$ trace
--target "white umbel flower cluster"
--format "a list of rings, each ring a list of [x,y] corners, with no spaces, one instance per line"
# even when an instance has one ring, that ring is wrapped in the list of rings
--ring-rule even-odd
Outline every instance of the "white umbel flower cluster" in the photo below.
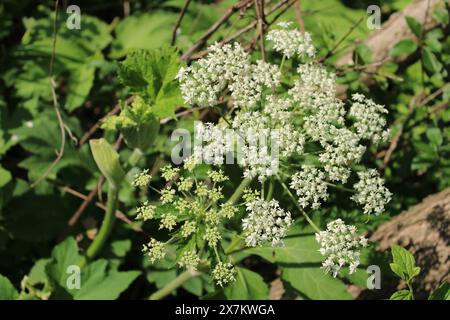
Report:
[[[312,166],[303,166],[301,170],[294,174],[290,183],[290,187],[295,190],[298,197],[298,201],[300,205],[304,208],[311,206],[314,210],[320,207],[322,201],[326,201],[328,198],[326,178],[325,173],[317,168]]]
[[[331,98],[334,98],[336,90],[335,81],[335,75],[328,72],[322,65],[310,62],[305,64],[301,64],[298,68],[297,71],[300,77],[299,79],[295,81],[294,86],[288,91],[295,101],[299,102],[300,106],[307,109],[317,108],[321,106],[325,106],[330,103]]]
[[[367,246],[367,239],[362,236],[357,236],[357,227],[350,225],[346,225],[340,218],[327,224],[327,229],[316,234],[316,240],[320,245],[319,251],[325,258],[322,264],[322,267],[326,273],[329,273],[336,277],[343,266],[348,265],[350,273],[354,273],[357,267],[360,263],[360,255],[359,248]]]
[[[194,146],[193,155],[196,163],[201,163],[203,162],[209,164],[220,165],[224,163],[224,157],[227,153],[232,151],[233,143],[233,136],[229,134],[225,129],[220,126],[217,126],[211,123],[196,122],[194,132],[196,141]]]
[[[280,208],[278,201],[272,200],[268,202],[261,199],[258,199],[252,202],[246,203],[246,210],[248,213],[247,217],[242,220],[243,229],[246,236],[246,245],[252,247],[269,243],[273,246],[281,245],[292,222],[291,215],[290,213]]]
[[[356,193],[352,198],[355,202],[363,206],[364,212],[365,214],[369,214],[373,213],[377,215],[384,212],[385,206],[391,199],[392,194],[384,185],[384,180],[379,176],[378,172],[374,169],[370,169],[363,172],[359,172],[358,175],[360,179],[354,186]]]
[[[384,129],[386,125],[386,120],[382,115],[388,113],[387,109],[383,106],[375,103],[375,102],[361,94],[356,93],[351,96],[354,101],[348,114],[356,120],[355,127],[359,136],[363,139],[371,140],[375,143],[387,140],[389,133],[388,129]]]
[[[210,47],[208,55],[203,59],[201,59],[189,67],[180,69],[177,75],[184,100],[189,104],[193,105],[195,104],[204,107],[217,105],[220,101],[220,95],[227,87],[231,91],[231,95],[234,99],[234,105],[237,107],[243,106],[250,107],[254,106],[258,100],[264,88],[274,88],[279,84],[280,74],[278,67],[259,60],[255,65],[250,62],[250,57],[238,43],[221,45],[217,43]]]
[[[281,22],[277,24],[280,28],[269,31],[267,35],[266,39],[273,42],[273,49],[276,51],[281,53],[288,58],[296,56],[301,57],[306,57],[313,58],[315,55],[315,51],[310,34],[306,32],[302,33],[296,29],[291,29],[291,22]]]

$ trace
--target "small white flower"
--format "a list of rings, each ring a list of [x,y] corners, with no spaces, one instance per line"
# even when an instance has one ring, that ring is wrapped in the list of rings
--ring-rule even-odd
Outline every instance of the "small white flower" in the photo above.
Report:
[[[258,199],[252,202],[246,203],[246,209],[248,213],[247,217],[242,220],[243,229],[246,236],[246,245],[252,247],[269,243],[273,246],[281,245],[283,242],[282,240],[285,236],[292,222],[290,211],[289,213],[280,208],[279,203],[274,199],[268,202],[261,199]]]
[[[377,104],[373,101],[365,97],[364,95],[355,93],[351,96],[354,101],[348,114],[355,119],[354,127],[356,128],[358,134],[361,138],[370,140],[375,143],[387,140],[389,133],[389,129],[384,129],[386,125],[386,120],[382,115],[388,113],[388,111],[384,106]]]
[[[326,201],[328,198],[327,187],[327,183],[325,179],[325,173],[317,168],[310,166],[302,166],[301,170],[293,175],[291,180],[290,187],[295,190],[298,197],[298,201],[301,207],[305,208],[310,205],[314,209],[319,208],[321,204],[321,200]]]
[[[267,34],[266,39],[273,42],[273,49],[276,51],[281,53],[288,58],[290,58],[296,55],[299,57],[305,57],[314,58],[315,54],[315,49],[312,42],[311,35],[307,32],[302,33],[297,29],[290,29],[290,23],[281,22],[277,25],[282,28],[272,30]]]
[[[391,199],[392,195],[390,191],[384,186],[384,180],[380,177],[378,173],[375,169],[370,169],[364,172],[359,172],[358,174],[360,181],[354,185],[354,187],[357,193],[353,196],[352,195],[352,200],[361,205],[363,205],[364,213],[369,214],[373,213],[377,215],[383,212],[385,206]]]
[[[325,258],[322,264],[322,267],[326,273],[329,273],[336,277],[341,269],[344,265],[349,265],[349,272],[354,273],[360,262],[359,260],[360,256],[359,249],[367,245],[367,239],[361,236],[357,237],[357,230],[355,226],[345,225],[341,219],[338,219],[327,224],[327,230],[316,233],[316,240],[320,245],[319,251]]]

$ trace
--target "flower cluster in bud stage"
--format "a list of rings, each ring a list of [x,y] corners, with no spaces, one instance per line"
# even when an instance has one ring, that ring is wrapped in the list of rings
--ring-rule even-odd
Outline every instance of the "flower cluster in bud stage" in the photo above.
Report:
[[[196,269],[201,262],[200,252],[205,251],[217,259],[216,272],[211,275],[218,285],[224,284],[231,281],[233,268],[228,265],[229,261],[222,261],[217,254],[217,248],[222,240],[224,224],[236,214],[238,208],[229,203],[223,201],[222,188],[221,184],[229,179],[221,170],[208,170],[206,180],[200,180],[195,173],[195,164],[191,159],[187,159],[184,166],[184,170],[170,166],[166,166],[161,169],[161,175],[168,185],[160,191],[160,202],[165,205],[167,210],[158,211],[157,207],[150,205],[147,201],[137,208],[137,218],[145,221],[154,219],[159,221],[159,229],[166,229],[173,237],[165,243],[152,239],[143,247],[143,251],[148,255],[152,264],[165,257],[166,245],[174,243],[189,244],[189,248],[181,254],[177,262],[180,267],[188,269]],[[204,243],[203,247],[199,247],[197,243]],[[140,174],[135,179],[139,180]]]

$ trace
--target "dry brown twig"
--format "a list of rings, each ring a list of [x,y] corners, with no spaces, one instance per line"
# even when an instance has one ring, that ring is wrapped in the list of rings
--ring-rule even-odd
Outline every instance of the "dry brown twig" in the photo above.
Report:
[[[252,0],[241,0],[236,4],[229,8],[221,18],[208,29],[198,41],[181,56],[180,60],[186,60],[184,61],[190,60],[190,56],[196,51],[201,48],[214,33],[224,24],[225,24],[234,13],[248,6],[252,3]]]
[[[265,18],[266,17],[272,14],[281,8],[280,12],[269,22],[267,22],[267,28],[275,22],[276,22],[279,17],[283,14],[294,4],[296,0],[290,2],[287,0],[282,0],[277,3],[271,7],[268,11],[264,13]],[[219,42],[222,45],[226,44],[236,39],[242,35],[257,27],[258,22],[256,18],[255,20],[250,23],[236,32],[232,35]],[[193,60],[201,58],[207,54],[208,54],[209,50],[203,50],[191,55],[188,60]],[[255,38],[246,49],[252,48],[256,42]],[[283,9],[282,7],[285,5],[286,5]]]
[[[172,36],[171,45],[175,45],[176,42],[177,32],[186,13],[188,8],[191,1],[192,0],[186,0],[184,5],[181,10],[175,25],[172,32]]]
[[[265,24],[267,24],[264,13],[264,4],[263,0],[254,0],[254,5],[257,16],[258,26],[258,30],[260,42],[260,47],[262,59],[264,61],[266,61],[266,57],[264,41],[264,32]]]
[[[35,186],[41,181],[46,178],[51,171],[57,164],[61,160],[64,153],[66,136],[66,127],[63,120],[60,112],[56,94],[55,85],[53,78],[53,70],[55,58],[56,50],[57,28],[57,18],[58,14],[59,0],[55,0],[54,15],[52,39],[52,49],[49,68],[49,80],[52,98],[54,108],[60,129],[61,139],[59,151],[56,151],[56,155],[57,155],[55,159],[46,170],[43,175],[39,177],[36,181],[31,184],[31,188]]]

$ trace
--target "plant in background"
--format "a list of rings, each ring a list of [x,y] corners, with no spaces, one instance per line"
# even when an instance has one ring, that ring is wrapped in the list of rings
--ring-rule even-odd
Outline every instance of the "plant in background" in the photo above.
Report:
[[[417,267],[414,256],[406,249],[397,245],[393,245],[391,248],[391,252],[393,261],[390,265],[391,270],[401,279],[406,283],[407,289],[404,289],[397,291],[391,295],[390,300],[414,300],[413,281],[419,275],[421,271],[420,267]],[[446,280],[441,283],[441,285],[427,298],[430,300],[450,300],[450,283]]]

